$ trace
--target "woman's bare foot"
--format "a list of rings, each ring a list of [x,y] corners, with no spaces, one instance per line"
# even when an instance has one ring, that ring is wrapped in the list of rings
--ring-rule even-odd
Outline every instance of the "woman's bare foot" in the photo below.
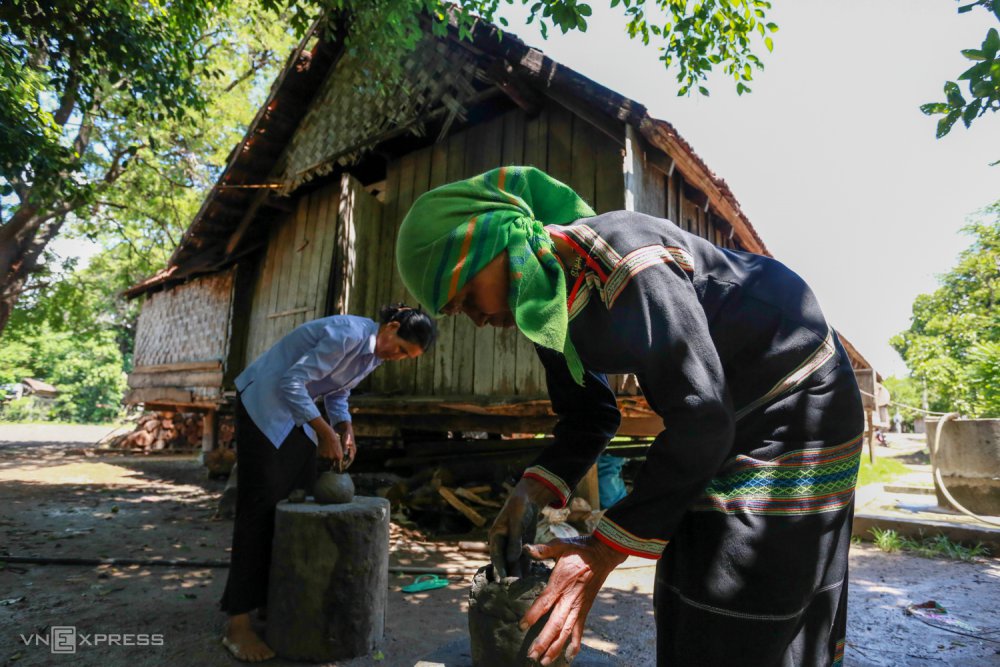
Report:
[[[269,659],[275,656],[274,652],[259,636],[252,628],[249,613],[230,616],[227,626],[225,635],[222,639],[223,643],[233,656],[240,660],[248,662],[258,662]]]

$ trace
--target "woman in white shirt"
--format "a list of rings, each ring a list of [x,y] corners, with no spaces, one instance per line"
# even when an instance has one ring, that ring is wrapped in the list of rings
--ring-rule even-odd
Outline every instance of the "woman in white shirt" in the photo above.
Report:
[[[250,611],[266,605],[275,506],[297,487],[311,492],[316,474],[317,458],[332,460],[334,467],[344,470],[355,457],[356,446],[347,405],[351,390],[381,363],[417,357],[429,348],[436,336],[436,325],[426,312],[399,304],[382,308],[379,323],[367,318],[349,315],[328,316],[298,326],[257,359],[236,378],[237,397],[235,406],[238,474],[237,499],[229,575],[220,606],[230,617],[222,644],[238,659],[253,662],[265,660],[275,655],[250,625]],[[314,401],[322,397],[329,421],[323,419]]]

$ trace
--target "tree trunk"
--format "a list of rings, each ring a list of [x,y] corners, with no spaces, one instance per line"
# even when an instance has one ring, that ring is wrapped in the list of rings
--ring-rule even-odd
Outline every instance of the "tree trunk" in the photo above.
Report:
[[[0,334],[1,336],[9,321],[18,298],[24,289],[28,279],[38,266],[38,261],[49,241],[57,234],[65,219],[65,213],[45,213],[32,206],[23,204],[0,229]]]

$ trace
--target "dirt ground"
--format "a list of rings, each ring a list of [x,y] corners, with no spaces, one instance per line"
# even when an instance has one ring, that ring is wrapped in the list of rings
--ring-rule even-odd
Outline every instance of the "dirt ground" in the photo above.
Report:
[[[126,557],[160,559],[227,560],[233,523],[212,518],[224,482],[210,480],[192,457],[89,456],[84,448],[94,442],[88,430],[0,427],[0,555],[72,557]],[[224,618],[217,607],[227,576],[224,568],[9,565],[0,570],[0,665],[237,665],[218,644]],[[885,554],[866,544],[852,549],[850,626],[846,666],[1000,665],[1000,558],[967,563]],[[450,587],[408,596],[399,591],[413,576],[392,576],[386,636],[381,654],[339,663],[340,667],[408,666],[464,633],[467,587],[472,577],[454,576]],[[631,667],[650,667],[655,664],[652,601],[653,568],[644,561],[632,558],[611,576],[591,615],[585,643],[614,655]],[[392,564],[476,567],[485,556],[459,553],[453,542],[415,539],[409,532],[393,528]],[[936,600],[979,639],[930,627],[903,612],[907,604]],[[80,638],[75,655],[54,655],[47,646],[30,643],[35,633],[47,636],[50,626],[74,626]],[[107,645],[114,633],[135,633],[133,641],[163,644],[152,646]],[[269,665],[297,664],[274,660]]]

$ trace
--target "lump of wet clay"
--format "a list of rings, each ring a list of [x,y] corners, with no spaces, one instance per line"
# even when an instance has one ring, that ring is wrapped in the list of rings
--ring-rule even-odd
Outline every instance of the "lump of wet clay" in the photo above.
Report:
[[[469,628],[473,667],[534,667],[540,663],[527,658],[527,651],[548,620],[548,614],[525,632],[518,627],[519,621],[545,588],[550,574],[550,569],[540,563],[531,562],[527,576],[521,577],[508,577],[498,582],[494,580],[491,564],[481,568],[474,577],[469,597]],[[550,664],[554,667],[565,667],[569,665],[564,653]]]
[[[315,501],[320,504],[341,504],[351,502],[354,496],[354,484],[349,474],[327,471],[320,474],[315,483],[313,494]]]

